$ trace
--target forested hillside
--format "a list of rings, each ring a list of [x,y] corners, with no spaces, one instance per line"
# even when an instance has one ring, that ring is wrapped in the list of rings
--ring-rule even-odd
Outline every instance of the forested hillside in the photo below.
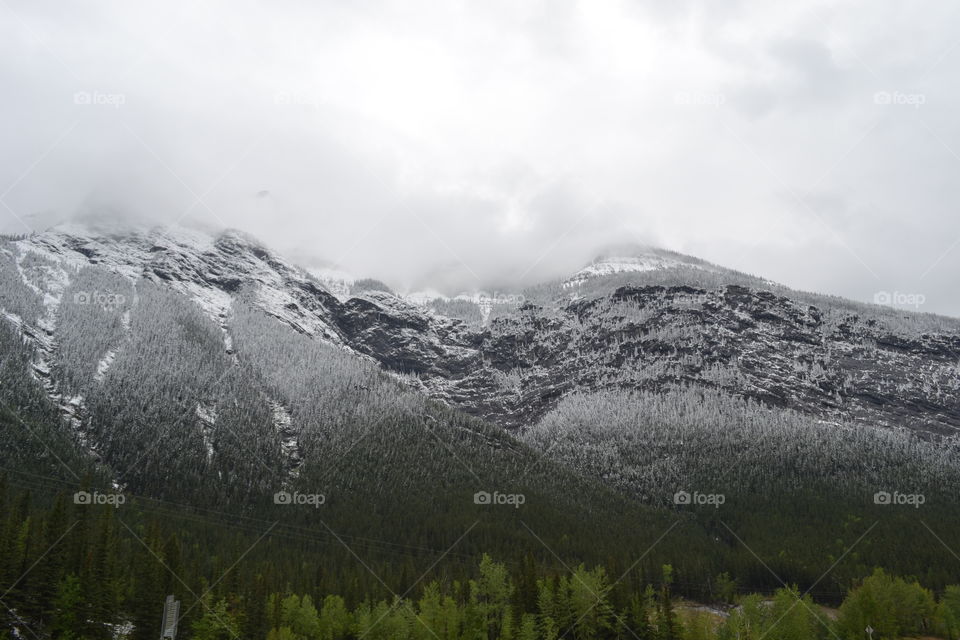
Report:
[[[859,639],[868,625],[882,638],[929,636],[953,638],[960,629],[960,587],[952,585],[933,591],[912,579],[902,579],[877,568],[853,580],[836,599],[839,609],[824,608],[805,588],[780,583],[758,594],[726,572],[703,578],[697,603],[682,598],[689,590],[688,577],[669,564],[638,563],[625,567],[568,562],[556,555],[530,552],[515,556],[466,551],[458,545],[445,549],[377,544],[369,539],[214,513],[191,513],[160,502],[136,500],[121,507],[74,504],[62,493],[53,498],[54,483],[24,473],[0,477],[0,576],[10,587],[3,594],[3,637],[100,638],[154,639],[160,607],[167,593],[181,598],[180,636],[200,640],[246,638],[273,640],[443,639],[555,640],[559,638],[665,640]]]
[[[355,294],[340,300],[318,281],[238,233],[209,238],[181,230],[104,235],[73,230],[3,241],[0,253],[0,460],[5,479],[2,545],[11,589],[4,621],[63,638],[66,612],[83,637],[109,637],[113,629],[153,636],[165,593],[181,596],[193,637],[356,637],[368,630],[403,638],[414,617],[445,606],[447,637],[614,637],[625,635],[614,615],[647,619],[662,639],[672,623],[657,621],[647,587],[663,590],[662,566],[670,565],[670,593],[710,603],[723,591],[772,593],[789,584],[823,604],[837,604],[878,566],[940,593],[960,580],[951,550],[960,547],[955,496],[960,488],[956,364],[960,335],[951,320],[832,303],[701,263],[658,254],[653,271],[621,272],[622,265],[595,265],[571,280],[531,290],[522,304],[484,297],[482,308],[460,299],[419,307],[373,281],[361,282]],[[478,627],[476,608],[490,605],[473,571],[485,552],[504,564],[516,590],[510,604]],[[586,596],[572,582],[602,583],[600,570],[617,579],[605,617],[582,629],[569,618]],[[304,595],[335,608],[340,632],[316,631]],[[762,608],[744,606],[741,622],[755,630],[771,624]],[[75,502],[78,491],[123,501],[115,507]],[[232,620],[236,633],[215,629],[219,618]],[[485,559],[482,571],[503,572]]]

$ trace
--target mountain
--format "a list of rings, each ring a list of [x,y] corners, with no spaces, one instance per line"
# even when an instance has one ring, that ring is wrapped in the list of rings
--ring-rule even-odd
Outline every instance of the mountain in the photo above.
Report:
[[[639,273],[683,268],[698,269],[713,273],[730,272],[722,268],[693,257],[647,245],[620,245],[607,248],[591,262],[563,282],[564,287],[578,287],[589,281],[617,274],[630,273]]]
[[[759,401],[763,405],[794,410],[823,420],[907,429],[930,435],[950,435],[960,426],[957,365],[960,360],[960,323],[952,319],[908,313],[798,292],[686,256],[649,247],[617,247],[570,277],[516,294],[471,294],[449,299],[398,296],[374,281],[350,281],[354,291],[331,292],[320,279],[277,256],[252,238],[233,230],[213,235],[190,229],[65,225],[9,243],[5,249],[5,316],[38,349],[33,371],[73,421],[83,404],[79,374],[92,365],[66,366],[72,351],[54,346],[74,339],[64,323],[91,306],[112,317],[96,353],[82,354],[96,364],[93,379],[104,379],[118,354],[114,343],[126,332],[142,286],[154,286],[188,300],[219,331],[223,358],[234,358],[235,305],[258,310],[301,335],[369,361],[431,397],[512,430],[533,426],[569,394],[611,390],[664,391],[692,386]]]
[[[488,551],[519,560],[527,553],[626,568],[635,563],[645,585],[669,561],[694,594],[723,570],[760,589],[771,585],[754,552],[788,581],[810,586],[863,534],[863,522],[884,521],[884,539],[865,542],[833,571],[830,599],[875,564],[920,576],[930,585],[949,584],[949,569],[938,564],[936,547],[895,554],[921,534],[912,513],[875,506],[873,494],[890,490],[925,496],[924,517],[946,544],[960,544],[953,498],[960,489],[960,410],[956,366],[960,353],[958,321],[800,292],[691,257],[649,247],[614,247],[576,273],[520,291],[401,295],[375,280],[336,277],[340,290],[239,232],[75,222],[29,236],[0,238],[0,467],[28,489],[89,486],[126,492],[145,510],[161,499],[164,520],[209,512],[269,520],[288,533],[302,528],[336,546],[331,530],[375,546],[378,568],[398,581],[433,567],[423,548],[438,553],[469,530],[458,550],[467,555]],[[323,508],[289,509],[272,499],[278,491],[324,496]],[[522,508],[483,505],[483,494],[524,497]],[[390,550],[396,545],[414,552],[416,563],[397,571]],[[684,494],[723,496],[723,507],[676,502]],[[375,586],[368,576],[350,588],[359,598]],[[330,547],[325,545],[310,558],[330,564]],[[208,518],[209,536],[233,535]],[[336,560],[339,572],[355,560],[347,555]],[[298,568],[275,580],[301,580]],[[730,531],[752,542],[748,551]]]
[[[128,288],[142,279],[183,295],[220,328],[226,355],[231,351],[230,310],[239,299],[299,333],[374,362],[441,401],[513,430],[531,426],[569,393],[618,389],[661,390],[693,385],[759,401],[765,405],[792,409],[824,420],[908,429],[932,435],[951,435],[960,425],[960,377],[960,322],[802,293],[686,256],[648,247],[617,247],[568,278],[513,294],[477,294],[444,300],[407,299],[374,284],[336,295],[319,280],[238,231],[209,235],[186,229],[145,228],[126,230],[63,226],[12,243],[7,250],[23,283],[45,296],[41,311],[17,314],[9,304],[3,306],[30,331],[49,340],[72,271],[91,268],[121,277]],[[35,277],[22,265],[36,261]],[[66,299],[79,295],[73,285]],[[101,359],[102,376],[110,363]]]
[[[25,397],[50,399],[65,420],[76,456],[97,462],[119,484],[161,495],[229,494],[234,502],[250,492],[264,495],[290,482],[329,482],[321,470],[374,425],[397,424],[370,454],[421,447],[442,411],[448,416],[441,426],[453,442],[468,433],[458,457],[479,461],[495,479],[514,458],[544,453],[558,466],[648,501],[661,502],[698,469],[714,468],[708,461],[665,449],[651,458],[650,445],[638,456],[636,443],[616,454],[614,467],[588,462],[591,441],[605,451],[624,434],[657,439],[655,424],[702,438],[705,428],[696,413],[714,416],[708,430],[735,448],[755,437],[753,416],[763,414],[763,425],[785,424],[765,458],[827,438],[853,470],[873,440],[898,453],[884,467],[899,474],[906,462],[931,461],[949,450],[960,421],[960,322],[805,293],[680,254],[644,246],[613,247],[573,275],[517,292],[473,292],[451,298],[398,295],[376,280],[338,279],[339,291],[240,232],[89,223],[61,225],[35,235],[5,240],[0,248],[0,302],[5,330],[26,346],[7,362],[27,363],[34,390],[8,383],[8,402],[20,407]],[[665,465],[672,460],[655,483],[632,476],[628,469]],[[416,484],[415,476],[399,464],[388,484]],[[624,412],[649,426],[640,433],[622,420]],[[592,426],[579,417],[582,406],[593,407]],[[665,404],[675,409],[651,414],[650,407]],[[441,464],[430,473],[447,474]]]

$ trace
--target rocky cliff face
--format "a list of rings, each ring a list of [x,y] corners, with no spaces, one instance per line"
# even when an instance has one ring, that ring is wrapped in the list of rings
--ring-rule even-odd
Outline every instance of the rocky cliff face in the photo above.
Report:
[[[459,321],[385,291],[365,291],[354,296],[334,295],[321,281],[279,257],[245,235],[230,231],[215,236],[181,229],[106,230],[76,226],[59,228],[6,244],[18,268],[29,255],[42,262],[61,288],[83,266],[94,266],[119,274],[135,284],[140,278],[160,283],[191,298],[223,329],[225,350],[230,351],[230,307],[238,295],[297,331],[379,363],[385,370],[400,374],[432,396],[514,430],[532,424],[569,392],[618,388],[656,390],[688,385],[716,388],[778,407],[788,407],[823,419],[908,429],[929,434],[952,434],[960,427],[960,328],[957,323],[798,294],[757,279],[735,277],[722,268],[660,252],[651,257],[598,263],[515,307],[498,311],[484,324]],[[44,291],[50,321],[55,318],[56,292]],[[20,267],[25,283],[41,291],[45,286]]]
[[[345,304],[337,322],[353,326],[364,318],[368,329],[348,335],[350,344],[375,358],[388,369],[416,373],[430,394],[513,429],[532,424],[569,392],[619,388],[653,390],[698,384],[751,398],[771,406],[791,408],[830,421],[845,421],[947,435],[960,429],[960,334],[899,331],[869,314],[820,308],[770,291],[730,284],[711,290],[688,286],[620,286],[610,294],[543,305],[529,303],[481,328],[416,318],[416,311],[365,300]]]
[[[840,420],[944,434],[954,433],[960,425],[960,380],[956,364],[960,355],[960,334],[921,334],[908,336],[860,314],[829,312],[768,291],[730,284],[711,291],[689,286],[621,286],[609,295],[573,302],[552,310],[531,306],[513,318],[497,321],[481,334],[480,349],[487,371],[517,372],[519,380],[515,394],[505,400],[495,419],[515,427],[535,420],[561,396],[571,391],[613,388],[659,389],[684,385],[701,385],[752,398],[772,406],[787,407],[831,421]],[[490,387],[480,400],[485,406],[496,392]]]

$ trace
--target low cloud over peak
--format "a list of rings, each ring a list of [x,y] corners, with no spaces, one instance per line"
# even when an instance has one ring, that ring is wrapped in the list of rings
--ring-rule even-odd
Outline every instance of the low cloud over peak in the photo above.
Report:
[[[960,134],[956,120],[959,7],[947,2],[924,2],[920,12],[896,4],[808,2],[787,6],[748,1],[719,6],[709,2],[655,3],[581,2],[559,6],[544,2],[320,4],[215,3],[188,9],[169,4],[96,1],[74,9],[57,3],[12,1],[0,8],[0,80],[4,87],[0,181],[2,231],[21,233],[95,210],[171,224],[193,219],[213,226],[242,228],[301,262],[326,262],[398,286],[467,289],[505,282],[520,284],[570,273],[612,242],[637,241],[678,251],[803,288],[870,300],[877,290],[923,293],[929,311],[960,314],[953,278],[960,265],[960,219],[954,213]]]

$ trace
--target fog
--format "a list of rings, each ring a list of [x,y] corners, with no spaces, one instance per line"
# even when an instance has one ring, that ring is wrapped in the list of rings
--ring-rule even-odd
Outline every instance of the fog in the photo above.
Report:
[[[306,266],[331,265],[405,289],[429,287],[453,290],[525,283],[570,273],[610,242],[644,241],[795,286],[869,301],[880,291],[922,295],[922,310],[960,315],[956,275],[960,269],[958,70],[960,54],[960,5],[950,2],[587,2],[204,2],[62,2],[0,0],[0,230],[27,233],[79,215],[95,214],[243,229]]]

